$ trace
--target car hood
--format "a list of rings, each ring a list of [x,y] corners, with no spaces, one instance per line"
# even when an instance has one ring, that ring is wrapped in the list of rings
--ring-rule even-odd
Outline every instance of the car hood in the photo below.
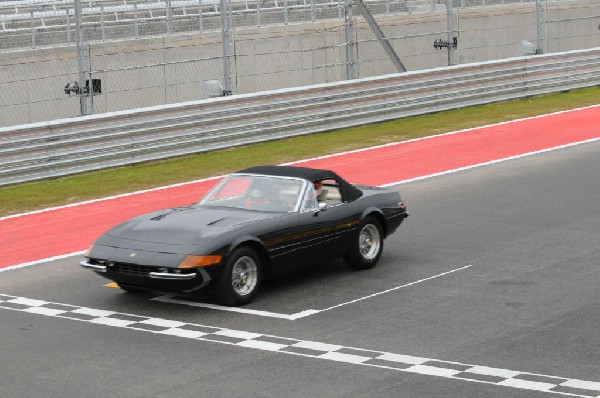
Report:
[[[233,229],[241,228],[245,225],[282,216],[283,213],[263,212],[234,208],[191,206],[158,211],[134,218],[119,225],[107,232],[110,237],[144,242],[177,245],[190,245],[198,243],[201,239],[205,239],[223,234]]]

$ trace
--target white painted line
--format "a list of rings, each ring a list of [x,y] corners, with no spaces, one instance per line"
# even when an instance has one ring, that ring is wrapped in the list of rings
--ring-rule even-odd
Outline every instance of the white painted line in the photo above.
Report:
[[[430,359],[405,355],[389,353],[384,353],[384,354],[376,358],[381,360],[393,362],[404,363],[408,364],[417,365],[430,361]]]
[[[465,266],[455,269],[426,278],[406,284],[389,289],[366,296],[362,297],[343,303],[318,311],[322,312],[341,307],[346,305],[351,304],[374,297],[407,287],[414,285],[437,278],[456,272],[470,268],[472,265]]]
[[[340,345],[335,345],[317,342],[309,341],[300,341],[292,345],[294,347],[326,352],[337,351],[345,347]]]
[[[32,307],[24,311],[26,312],[50,316],[55,316],[65,312],[64,310],[53,309],[49,308]]]
[[[600,382],[582,381],[584,380],[570,379],[572,380],[567,380],[567,381],[560,384],[560,386],[589,390],[595,390],[600,392]]]
[[[498,383],[499,385],[523,389],[541,391],[546,391],[557,386],[554,384],[518,379],[511,378],[505,380]]]
[[[467,372],[482,375],[510,378],[516,376],[521,372],[512,371],[505,369],[481,366],[476,366],[465,371]]]
[[[251,340],[247,340],[237,344],[238,345],[243,347],[256,349],[270,351],[278,351],[282,349],[287,347],[287,345],[261,341]]]
[[[461,371],[454,369],[442,368],[424,365],[415,365],[411,367],[404,370],[410,372],[428,375],[434,376],[449,377],[455,376],[457,374]]]
[[[390,143],[327,155],[286,163],[280,165],[291,165],[318,160],[326,159],[339,156],[363,152],[376,149],[436,138],[437,137],[452,135],[468,132],[475,130],[516,123],[529,120],[533,120],[550,116],[579,111],[600,106],[600,105],[592,105],[590,106],[555,112],[547,114],[513,120],[455,131],[398,142]],[[67,208],[130,196],[182,186],[219,179],[225,176],[216,176],[197,180],[165,186],[112,196],[55,207],[2,217],[0,217],[0,221],[7,219],[27,216],[60,209]]]
[[[71,312],[78,314],[94,316],[101,317],[106,317],[114,314],[117,312],[111,311],[103,310],[87,308],[86,307],[82,307],[78,309]]]
[[[424,180],[431,178],[468,170],[495,164],[507,161],[514,160],[535,155],[571,147],[578,146],[584,144],[600,141],[600,137],[591,139],[558,146],[537,151],[530,152],[509,157],[467,166],[436,173],[413,178],[385,184],[379,186],[384,188]]]
[[[352,154],[359,153],[371,150],[406,144],[407,143],[417,142],[425,140],[434,139],[438,137],[450,136],[482,129],[505,125],[543,118],[556,115],[594,108],[595,107],[600,107],[600,105],[592,105],[590,106],[555,112],[547,114],[517,119],[475,127],[454,131],[433,135],[402,141],[384,144],[342,152],[334,154],[326,155],[298,161],[281,164],[284,165],[291,165],[318,160],[327,159],[334,157]]]
[[[177,295],[166,295],[152,298],[151,300],[167,303],[185,305],[189,306],[216,310],[233,312],[251,315],[290,320],[296,320],[330,310],[361,301],[420,283],[434,279],[462,270],[472,267],[472,264],[416,281],[379,292],[366,296],[319,310],[311,309],[292,314],[277,313],[268,311],[251,309],[242,307],[230,307],[207,303],[197,302],[173,298]]]
[[[359,348],[297,339],[189,323],[185,323],[180,327],[174,327],[163,330],[151,330],[135,327],[136,323],[144,322],[144,318],[151,323],[165,325],[176,324],[178,321],[135,315],[30,299],[0,293],[0,308],[13,311],[27,312],[55,318],[79,322],[97,324],[138,332],[194,339],[205,344],[219,344],[242,347],[321,360],[326,360],[393,371],[445,378],[466,383],[476,383],[527,390],[532,390],[564,396],[590,397],[590,391],[600,390],[600,382],[589,381],[503,369],[432,359],[422,358],[380,351],[367,350]],[[456,369],[456,364],[477,371],[481,374],[491,374],[498,375],[499,380],[487,381],[461,377],[462,372]],[[127,321],[114,318],[106,318],[106,313],[129,317],[134,317],[143,320],[138,322]],[[241,341],[236,342],[217,340],[214,336],[237,336]],[[529,381],[515,378],[518,376],[537,376],[548,382]],[[392,362],[417,363],[409,368],[394,367]],[[41,311],[45,309],[50,310],[57,305],[70,308],[58,314],[54,311]],[[99,314],[97,318],[82,319],[71,314]],[[9,306],[17,302],[30,304],[30,308],[16,308]],[[364,355],[344,354],[343,349],[364,354]],[[560,391],[560,386],[571,388],[569,392]],[[307,352],[298,352],[297,348],[306,348]],[[200,332],[191,329],[199,329],[214,331]],[[281,343],[271,343],[275,339]],[[377,359],[375,364],[370,359]],[[384,363],[390,361],[389,367]],[[422,365],[425,361],[430,365]]]
[[[0,222],[7,219],[23,217],[48,212],[68,208],[90,204],[127,197],[173,188],[195,184],[219,179],[225,176],[216,176],[207,178],[201,179],[154,188],[116,195],[85,201],[59,206],[42,209],[24,213],[0,217]]]
[[[140,322],[140,323],[145,324],[162,327],[165,327],[174,328],[183,326],[185,324],[184,322],[167,320],[158,318],[150,318],[145,320]]]
[[[35,265],[51,262],[83,254],[83,251],[80,251],[67,254],[52,257],[34,261],[29,262],[10,266],[4,268],[0,268],[0,273],[7,271],[18,269],[30,266]]]
[[[18,298],[16,299],[8,301],[15,304],[33,306],[40,306],[45,304],[45,302],[40,300],[31,299],[23,298]]]
[[[318,356],[318,358],[347,363],[356,364],[360,364],[367,361],[371,359],[370,357],[366,357],[357,355],[347,354],[335,352],[329,352]]]
[[[125,327],[137,322],[134,321],[126,320],[111,318],[100,317],[95,319],[90,320],[91,323],[99,324],[117,327]]]
[[[215,335],[219,335],[229,337],[244,339],[253,339],[262,336],[261,334],[254,333],[236,330],[227,329],[225,330],[221,330],[214,333]]]
[[[158,333],[169,335],[186,338],[191,338],[193,339],[201,337],[207,334],[209,334],[208,333],[197,331],[182,329],[175,328],[171,328],[163,331],[159,331]]]
[[[291,314],[289,319],[292,320],[300,319],[301,318],[316,314],[322,311],[318,310],[315,310],[309,309],[311,310],[307,310],[296,313],[295,314]]]
[[[150,300],[167,303],[185,305],[195,307],[224,311],[233,312],[251,315],[290,320],[294,320],[302,317],[295,314],[285,314],[259,310],[255,310],[241,307],[230,307],[207,303],[195,302],[172,298],[176,295],[166,295],[153,298]],[[316,312],[312,310],[301,312],[302,316],[306,316]]]

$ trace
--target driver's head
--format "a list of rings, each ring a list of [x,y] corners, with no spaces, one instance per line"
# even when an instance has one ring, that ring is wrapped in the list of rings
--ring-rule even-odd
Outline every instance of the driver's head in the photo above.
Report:
[[[319,195],[320,195],[322,191],[322,181],[315,181],[314,184],[314,188],[318,196]]]

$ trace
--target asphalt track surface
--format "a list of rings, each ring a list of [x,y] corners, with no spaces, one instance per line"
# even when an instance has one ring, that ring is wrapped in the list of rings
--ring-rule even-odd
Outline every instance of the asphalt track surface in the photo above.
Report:
[[[157,294],[130,295],[105,285],[107,281],[78,266],[79,257],[70,257],[20,268],[7,268],[0,275],[0,397],[182,396],[391,397],[499,397],[600,396],[600,265],[600,140],[573,139],[590,142],[532,155],[491,163],[486,166],[453,173],[435,176],[394,185],[408,202],[411,217],[387,242],[379,266],[365,272],[350,272],[341,261],[322,265],[267,283],[256,301],[238,313],[211,306],[210,296],[167,297]]]

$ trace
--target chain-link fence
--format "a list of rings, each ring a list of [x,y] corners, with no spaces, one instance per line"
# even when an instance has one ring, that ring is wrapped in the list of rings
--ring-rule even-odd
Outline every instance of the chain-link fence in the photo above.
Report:
[[[67,117],[189,101],[230,94],[239,94],[431,68],[543,53],[600,47],[600,2],[596,0],[540,0],[536,1],[502,0],[372,0],[256,0],[250,1],[228,0],[144,1],[123,0],[20,0],[0,2],[0,119],[0,127]],[[74,7],[80,1],[80,15]]]

